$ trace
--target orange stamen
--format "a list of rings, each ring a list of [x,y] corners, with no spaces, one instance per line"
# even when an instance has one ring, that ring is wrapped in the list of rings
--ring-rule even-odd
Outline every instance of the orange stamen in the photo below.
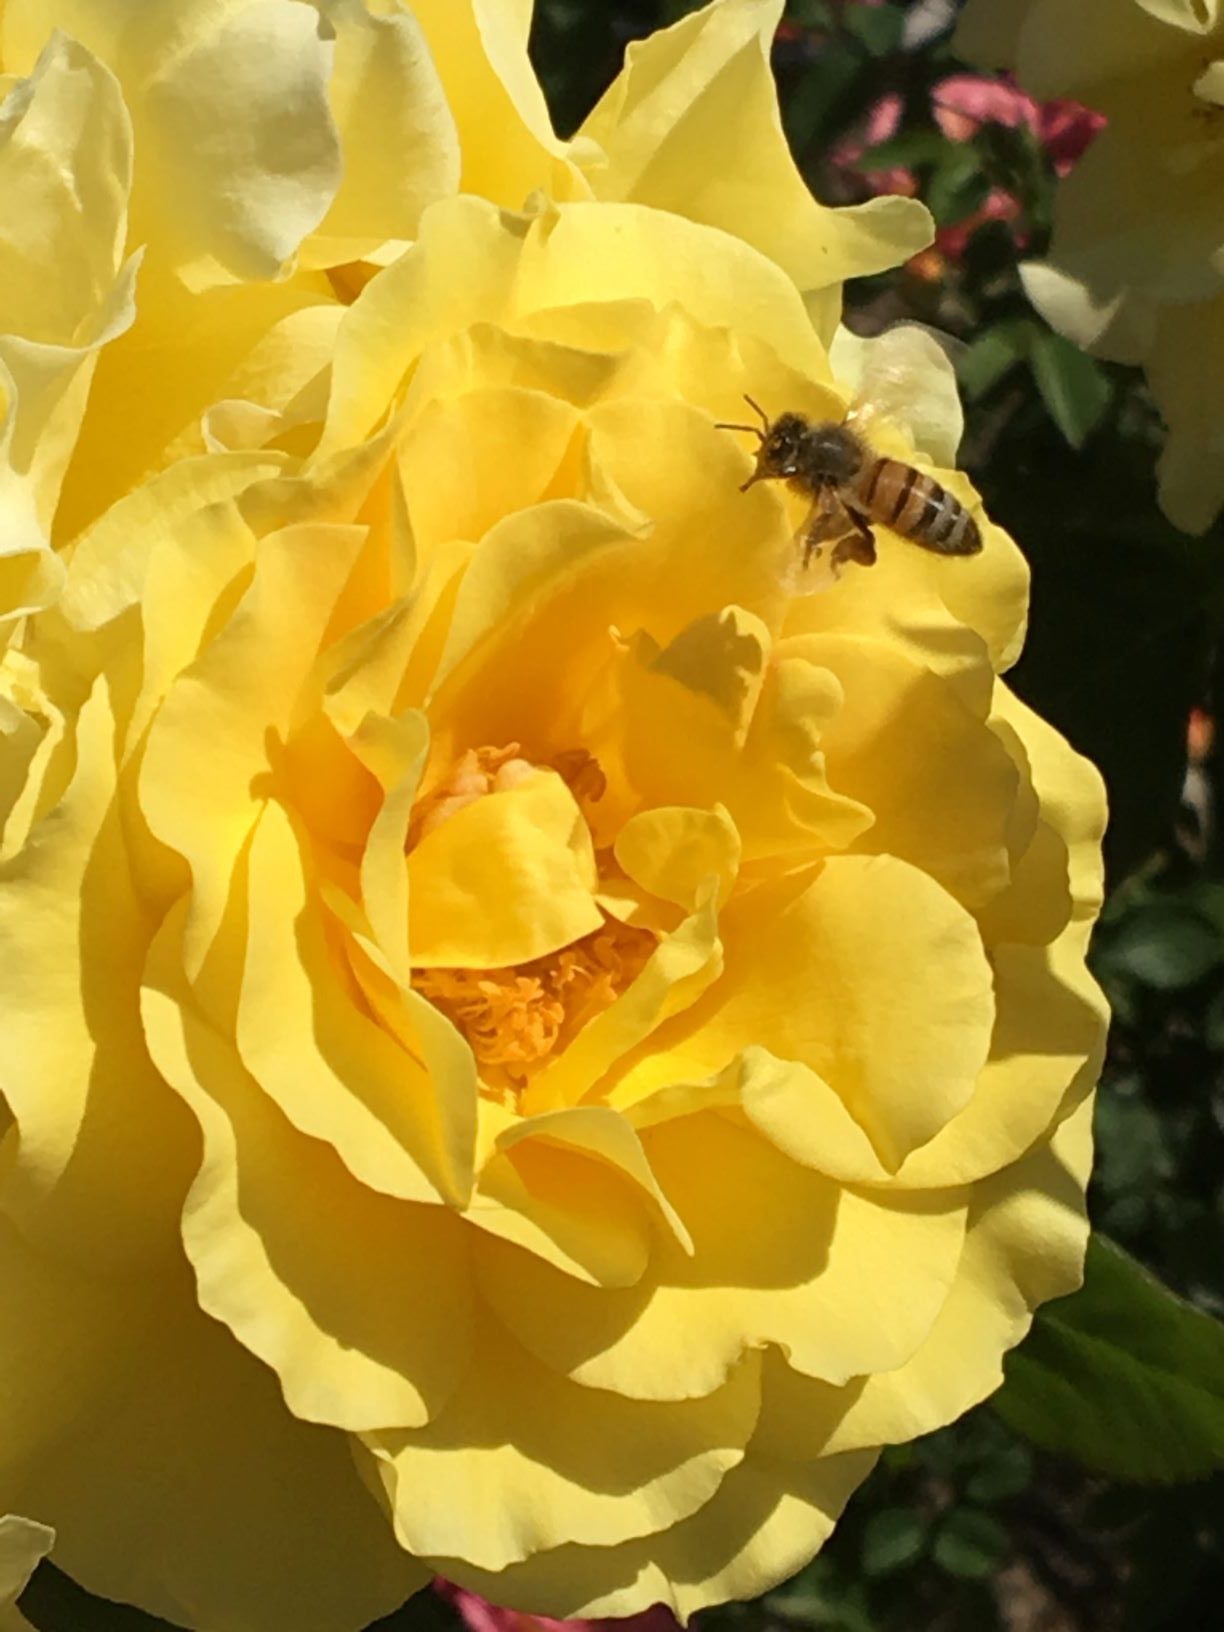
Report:
[[[565,1047],[589,1021],[610,1006],[641,970],[658,943],[655,932],[608,920],[602,928],[558,951],[522,965],[500,970],[427,969],[413,974],[413,985],[462,1030],[476,1056],[483,1084],[496,1096],[511,1103],[530,1078]]]

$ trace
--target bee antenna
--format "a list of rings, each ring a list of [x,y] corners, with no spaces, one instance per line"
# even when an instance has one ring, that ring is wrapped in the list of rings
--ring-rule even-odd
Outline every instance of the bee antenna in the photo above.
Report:
[[[755,400],[745,394],[745,399],[761,419],[761,427],[739,423],[717,422],[714,428],[746,432],[757,436],[759,440],[763,441],[768,430],[770,422],[768,416]]]
[[[757,414],[761,420],[763,429],[767,431],[770,422],[769,417],[758,403],[749,395],[745,392],[744,399]]]

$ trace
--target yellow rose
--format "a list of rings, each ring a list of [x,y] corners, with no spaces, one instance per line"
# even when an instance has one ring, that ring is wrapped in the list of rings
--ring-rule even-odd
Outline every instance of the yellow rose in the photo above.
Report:
[[[1037,1303],[1077,1284],[1101,1005],[1082,958],[1099,895],[1100,788],[1095,774],[996,680],[1021,642],[1028,585],[1020,554],[984,517],[981,556],[943,560],[880,529],[880,560],[806,596],[788,592],[800,499],[740,485],[751,466],[743,438],[717,428],[749,392],[768,405],[839,417],[858,349],[842,336],[830,352],[788,274],[737,236],[637,202],[540,202],[520,215],[465,196],[429,207],[412,248],[371,279],[337,326],[330,370],[292,413],[229,403],[210,417],[213,452],[165,471],[112,506],[76,543],[59,606],[31,620],[1,669],[8,741],[0,941],[8,1128],[0,1184],[0,1286],[6,1309],[0,1459],[6,1500],[57,1525],[57,1558],[83,1585],[191,1627],[267,1632],[360,1628],[436,1571],[509,1606],[557,1615],[629,1613],[662,1599],[683,1613],[778,1582],[817,1550],[880,1447],[945,1423],[993,1390]],[[957,409],[935,366],[919,384],[920,448],[885,440],[977,506],[951,462]],[[831,261],[851,265],[857,222],[846,245],[827,219]]]
[[[995,679],[1020,649],[1028,588],[1020,555],[983,517],[983,554],[949,562],[881,531],[879,564],[794,596],[796,498],[744,481],[741,395],[839,418],[864,349],[836,329],[840,281],[910,254],[928,228],[909,200],[828,212],[805,197],[782,142],[765,54],[778,0],[725,0],[645,44],[572,144],[555,139],[527,61],[525,0],[190,0],[6,0],[0,46],[12,82],[0,134],[17,328],[2,337],[5,649],[0,657],[0,1302],[0,1471],[5,1504],[56,1524],[58,1561],[87,1588],[200,1630],[353,1632],[438,1572],[512,1607],[620,1615],[662,1599],[681,1612],[764,1589],[812,1555],[880,1447],[946,1422],[993,1389],[1036,1304],[1079,1279],[1090,1100],[1103,1022],[1082,955],[1099,894],[1100,789],[1094,774]],[[882,445],[976,502],[953,468],[960,409],[934,362]]]
[[[841,216],[837,234],[804,187],[782,140],[767,51],[783,0],[723,0],[645,44],[576,141],[557,139],[526,53],[530,0],[112,0],[8,0],[0,13],[0,65],[9,94],[0,128],[6,328],[0,339],[0,622],[50,603],[60,586],[60,549],[138,481],[171,461],[209,452],[221,403],[239,401],[248,440],[265,415],[293,409],[328,360],[342,310],[372,273],[413,241],[426,206],[462,190],[517,210],[536,188],[559,200],[632,198],[724,227],[780,260],[831,327],[841,278],[892,264],[930,239],[926,214],[910,200],[877,201]],[[643,95],[643,74],[668,94]]]
[[[14,1606],[39,1561],[47,1554],[54,1540],[54,1532],[45,1526],[11,1514],[5,1514],[0,1517],[0,1632],[31,1632],[30,1623]]]
[[[1023,269],[1029,295],[1051,324],[1081,346],[1105,358],[1143,365],[1168,432],[1159,470],[1161,504],[1175,525],[1194,533],[1207,530],[1224,503],[1224,220],[1217,203],[1224,188],[1224,153],[1218,133],[1224,116],[1224,6],[1216,0],[1085,0],[1070,6],[1039,0],[968,0],[957,37],[958,51],[986,67],[1010,67],[1033,96],[1074,98],[1106,113],[1108,124],[1056,193],[1054,233],[1048,260]]]

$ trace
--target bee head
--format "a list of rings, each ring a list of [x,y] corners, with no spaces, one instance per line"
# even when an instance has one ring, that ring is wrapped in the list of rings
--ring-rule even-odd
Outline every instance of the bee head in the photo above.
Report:
[[[793,412],[784,413],[771,421],[759,404],[750,397],[745,398],[759,416],[760,426],[726,423],[721,424],[716,428],[747,432],[756,436],[759,443],[756,466],[752,475],[741,487],[742,492],[758,481],[793,477],[799,470],[804,440],[810,433],[810,423],[803,415]]]
[[[851,481],[862,467],[865,456],[862,440],[843,422],[814,422],[798,412],[785,412],[772,421],[751,397],[745,397],[761,420],[760,426],[741,424],[721,424],[716,428],[747,432],[756,436],[759,444],[754,472],[739,489],[744,492],[758,481],[799,477],[803,483],[840,484]]]
[[[809,422],[800,414],[789,412],[781,415],[762,432],[752,481],[793,476],[797,472],[804,439],[810,432]]]

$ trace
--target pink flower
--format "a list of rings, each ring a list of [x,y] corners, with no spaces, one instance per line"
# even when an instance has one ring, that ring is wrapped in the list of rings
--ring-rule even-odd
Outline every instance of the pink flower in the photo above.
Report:
[[[901,195],[909,197],[916,196],[919,190],[918,182],[912,171],[904,167],[894,167],[886,169],[863,172],[863,179],[868,191],[875,195]]]
[[[1047,151],[1058,175],[1066,174],[1105,122],[1103,116],[1077,103],[1060,99],[1039,104],[1007,78],[958,73],[941,80],[932,93],[932,113],[942,133],[952,141],[968,141],[988,123],[1030,130]],[[892,91],[880,97],[832,153],[832,162],[842,170],[854,171],[870,193],[914,196],[920,191],[916,175],[909,167],[867,168],[863,161],[873,148],[897,135],[904,122],[903,96]],[[959,260],[976,229],[991,220],[1017,224],[1023,212],[1019,199],[996,187],[972,215],[938,231],[934,251],[946,260]],[[1023,250],[1029,238],[1021,223],[1014,228],[1015,243]]]
[[[963,255],[974,232],[981,226],[990,221],[1014,222],[1022,214],[1019,199],[1000,188],[993,188],[981,206],[966,218],[939,229],[936,234],[935,247],[949,260],[957,260]],[[1022,250],[1028,242],[1028,234],[1021,230],[1013,234],[1017,247]]]
[[[1075,102],[1062,98],[1039,104],[1007,78],[962,73],[952,75],[937,84],[933,92],[933,113],[940,130],[952,140],[967,141],[987,123],[996,123],[1011,128],[1028,127],[1051,156],[1057,174],[1065,175],[1105,123],[1104,116]]]
[[[1064,99],[1057,99],[1040,105],[1039,137],[1052,158],[1056,174],[1065,176],[1106,123],[1105,116],[1078,103]]]
[[[969,141],[986,123],[997,123],[1014,129],[1024,124],[1037,133],[1039,105],[1025,93],[1005,79],[963,73],[949,76],[935,86],[932,95],[934,117],[941,131],[952,141]]]
[[[881,96],[870,109],[861,134],[862,142],[860,153],[893,137],[900,127],[904,105],[902,96],[895,91]]]
[[[435,1590],[455,1607],[469,1632],[679,1632],[679,1626],[671,1611],[660,1604],[629,1618],[596,1620],[561,1620],[527,1614],[497,1607],[479,1595],[439,1578],[434,1583]]]
[[[900,94],[891,92],[883,95],[872,105],[863,121],[848,135],[832,153],[831,162],[837,167],[851,170],[860,169],[860,160],[870,149],[892,138],[900,128],[904,107],[903,99]],[[872,194],[901,194],[914,197],[918,189],[917,179],[907,167],[893,167],[886,169],[862,170],[863,179]]]

